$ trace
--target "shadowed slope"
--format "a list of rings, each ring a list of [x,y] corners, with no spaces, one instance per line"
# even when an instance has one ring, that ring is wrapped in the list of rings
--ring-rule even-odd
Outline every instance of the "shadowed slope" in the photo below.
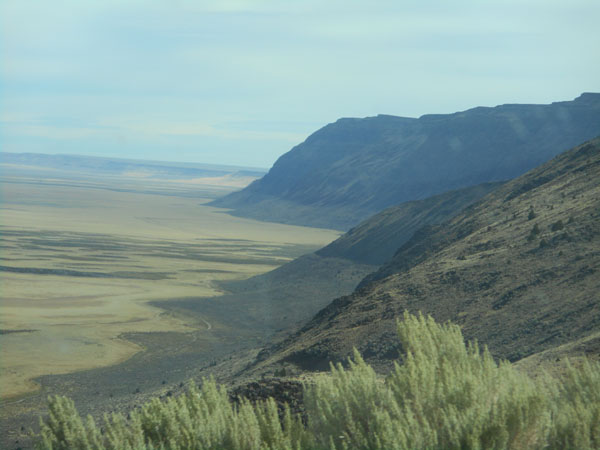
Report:
[[[388,209],[367,220],[329,245],[314,253],[302,256],[270,272],[252,277],[246,280],[220,282],[219,286],[226,291],[225,295],[209,299],[184,299],[160,304],[165,308],[179,307],[210,315],[215,321],[227,316],[227,322],[235,322],[237,327],[249,327],[266,334],[277,332],[289,333],[337,297],[350,294],[361,280],[394,255],[394,250],[406,242],[417,229],[428,224],[437,224],[453,216],[500,185],[502,183],[489,183],[454,191],[430,198],[399,205]]]
[[[327,246],[316,252],[320,256],[331,256],[345,258],[358,262],[369,264],[380,265],[390,259],[398,248],[411,238],[415,231],[426,225],[441,223],[457,214],[468,205],[478,200],[503,184],[499,183],[487,183],[441,194],[422,200],[407,202],[388,208],[364,221]]]

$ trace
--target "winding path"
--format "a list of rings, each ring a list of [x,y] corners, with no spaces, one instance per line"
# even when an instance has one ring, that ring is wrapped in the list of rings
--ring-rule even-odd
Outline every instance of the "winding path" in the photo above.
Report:
[[[211,330],[212,329],[212,325],[209,322],[202,318],[199,318],[201,321],[205,323],[207,327],[207,331]]]

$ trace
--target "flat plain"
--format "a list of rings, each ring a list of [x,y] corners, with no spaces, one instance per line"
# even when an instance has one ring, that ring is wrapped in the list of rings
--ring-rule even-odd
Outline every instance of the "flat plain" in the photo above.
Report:
[[[0,310],[0,340],[1,356],[0,393],[3,415],[11,410],[7,407],[39,389],[36,377],[69,373],[112,365],[125,361],[145,348],[141,343],[126,339],[127,335],[150,333],[174,333],[197,337],[227,328],[227,321],[183,316],[153,306],[149,302],[191,297],[212,297],[220,293],[214,281],[242,279],[270,270],[298,256],[327,244],[339,235],[336,231],[259,222],[230,216],[224,210],[202,205],[210,200],[250,181],[227,178],[198,180],[159,180],[134,176],[88,178],[52,171],[4,168],[0,189],[0,231],[1,235],[0,262],[1,297]]]

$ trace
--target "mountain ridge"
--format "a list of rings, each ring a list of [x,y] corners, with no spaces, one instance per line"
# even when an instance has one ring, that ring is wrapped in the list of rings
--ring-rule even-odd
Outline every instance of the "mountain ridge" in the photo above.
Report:
[[[120,174],[137,171],[145,171],[166,176],[189,177],[205,177],[209,176],[216,177],[226,175],[248,176],[257,177],[265,174],[267,169],[240,166],[152,160],[110,157],[92,156],[73,154],[57,154],[0,152],[0,165],[6,165],[11,168],[17,166],[30,166],[67,171]]]
[[[213,201],[212,205],[231,209],[232,214],[262,220],[347,230],[362,220],[387,207],[407,201],[417,200],[448,191],[482,183],[511,179],[539,165],[565,150],[600,134],[600,94],[585,93],[574,100],[542,105],[502,105],[494,107],[480,107],[450,114],[426,114],[417,119],[385,115],[363,118],[343,118],[316,131],[303,142],[281,156],[267,174],[244,189]]]

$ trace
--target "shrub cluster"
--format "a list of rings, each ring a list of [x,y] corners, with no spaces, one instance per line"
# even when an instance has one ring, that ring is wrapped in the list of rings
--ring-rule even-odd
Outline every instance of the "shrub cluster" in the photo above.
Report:
[[[91,418],[81,419],[71,400],[61,396],[50,399],[48,417],[43,423],[37,446],[42,449],[352,449],[411,449],[428,448],[451,449],[585,449],[600,448],[600,364],[587,362],[576,368],[569,365],[564,374],[558,378],[543,376],[533,379],[520,372],[507,362],[496,363],[486,349],[481,350],[476,343],[465,344],[459,327],[449,323],[440,326],[432,319],[406,313],[398,325],[398,331],[405,352],[404,361],[383,381],[356,351],[347,368],[332,366],[330,374],[317,378],[305,387],[304,399],[308,420],[306,425],[286,408],[282,418],[273,399],[252,404],[246,400],[235,406],[229,400],[225,389],[206,379],[200,388],[191,387],[186,395],[161,401],[156,399],[131,414],[129,421],[119,414],[105,416],[102,431]]]

